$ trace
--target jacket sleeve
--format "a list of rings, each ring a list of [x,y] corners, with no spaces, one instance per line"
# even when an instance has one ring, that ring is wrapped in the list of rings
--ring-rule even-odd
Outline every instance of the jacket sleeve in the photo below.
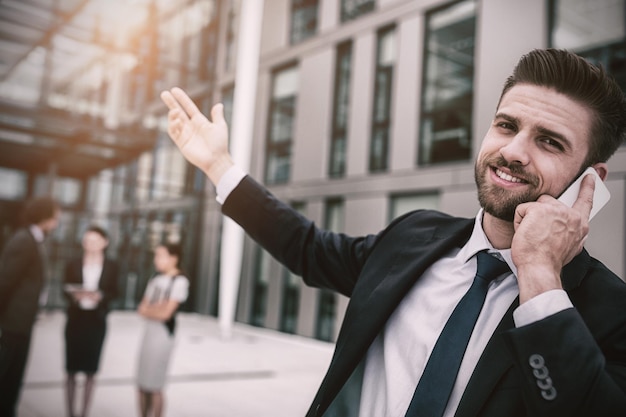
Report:
[[[249,235],[275,258],[295,274],[301,275],[308,285],[335,290],[347,296],[351,294],[362,267],[376,242],[376,237],[371,235],[356,238],[320,229],[311,221],[286,204],[282,203],[247,175],[228,197],[223,206],[223,213],[239,224]]]
[[[79,283],[80,277],[76,276],[77,265],[76,267],[77,260],[71,260],[65,264],[63,279],[63,284],[62,293],[65,300],[68,306],[76,304],[74,300],[70,295],[65,289],[65,284],[74,284]]]
[[[33,254],[36,254],[37,249],[34,241],[30,244],[27,232],[18,232],[7,242],[0,258],[0,313],[4,306],[8,305],[9,301],[16,286],[20,279],[24,279],[27,270],[33,267]]]
[[[510,330],[506,336],[508,345],[521,371],[524,402],[528,409],[528,415],[540,417],[559,416],[624,416],[626,412],[626,311],[624,307],[626,298],[626,284],[595,260],[596,264],[578,288],[568,292],[575,307],[560,312],[534,323]]]
[[[108,310],[110,304],[119,294],[118,284],[119,272],[119,268],[117,263],[109,259],[105,259],[103,267],[102,278],[100,285],[103,297],[100,304],[101,308]]]

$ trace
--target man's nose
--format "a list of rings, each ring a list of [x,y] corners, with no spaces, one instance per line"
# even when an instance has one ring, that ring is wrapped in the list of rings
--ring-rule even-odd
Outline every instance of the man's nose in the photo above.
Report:
[[[517,164],[525,167],[530,161],[530,149],[531,139],[529,136],[522,133],[518,133],[506,144],[500,148],[500,152],[503,158],[510,164]]]

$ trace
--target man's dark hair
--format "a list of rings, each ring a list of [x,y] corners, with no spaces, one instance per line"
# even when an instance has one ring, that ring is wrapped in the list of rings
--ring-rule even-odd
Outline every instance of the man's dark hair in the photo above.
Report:
[[[593,118],[591,129],[590,149],[583,167],[599,162],[606,162],[626,139],[626,97],[620,87],[615,81],[602,67],[593,65],[583,58],[567,50],[555,49],[536,49],[523,56],[519,61],[510,77],[506,81],[500,99],[514,86],[518,84],[527,84],[547,87],[567,96],[592,110]]]
[[[38,197],[30,200],[26,203],[24,211],[24,218],[28,224],[37,224],[45,220],[53,218],[56,212],[59,208],[59,206],[55,200],[50,197]]]
[[[85,234],[87,232],[94,232],[98,234],[105,239],[109,239],[107,231],[103,228],[99,226],[95,225],[91,225],[85,230]]]

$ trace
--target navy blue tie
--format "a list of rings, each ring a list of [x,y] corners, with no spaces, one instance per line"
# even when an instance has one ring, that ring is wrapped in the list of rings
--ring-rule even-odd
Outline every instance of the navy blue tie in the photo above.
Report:
[[[477,272],[471,287],[459,302],[450,316],[435,345],[414,393],[405,417],[441,417],[445,409],[453,387],[469,340],[485,299],[489,283],[494,279],[509,270],[508,265],[483,250],[477,254]]]

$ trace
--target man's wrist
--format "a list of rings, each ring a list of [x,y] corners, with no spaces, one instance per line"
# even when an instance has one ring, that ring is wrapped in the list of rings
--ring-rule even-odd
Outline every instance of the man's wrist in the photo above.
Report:
[[[518,268],[518,273],[517,277],[520,295],[520,305],[539,295],[548,291],[563,289],[559,273],[555,273],[551,268],[543,267],[539,265],[534,265],[532,266],[523,266]]]
[[[519,327],[530,324],[557,313],[568,308],[572,308],[573,306],[566,292],[560,289],[556,289],[542,293],[516,308],[513,314],[513,316],[516,327]]]
[[[216,184],[216,199],[218,203],[223,204],[230,194],[247,174],[245,171],[236,165],[231,165],[220,177],[220,181]]]
[[[225,172],[227,172],[234,164],[230,156],[226,156],[213,162],[210,167],[203,170],[211,182],[216,186],[220,181]]]

